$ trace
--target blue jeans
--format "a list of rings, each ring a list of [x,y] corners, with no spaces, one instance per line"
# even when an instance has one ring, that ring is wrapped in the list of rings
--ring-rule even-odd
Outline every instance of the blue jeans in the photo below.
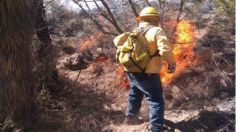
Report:
[[[150,107],[150,111],[149,120],[151,128],[150,127],[151,132],[157,132],[161,131],[163,125],[164,109],[164,102],[162,89],[162,85],[160,80],[160,76],[161,75],[152,73],[153,74],[139,73],[128,73],[128,77],[130,82],[130,90],[128,100],[128,108],[126,114],[126,116],[130,117],[134,116],[138,116],[140,110],[143,97],[144,95]]]

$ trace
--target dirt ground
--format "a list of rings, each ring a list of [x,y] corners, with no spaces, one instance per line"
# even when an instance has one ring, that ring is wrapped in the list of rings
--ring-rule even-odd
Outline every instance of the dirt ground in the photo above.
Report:
[[[114,64],[113,60],[109,59],[96,65],[90,64],[86,69],[74,71],[65,68],[63,64],[67,54],[60,52],[57,66],[61,83],[58,96],[50,95],[47,90],[42,90],[39,96],[40,104],[40,116],[32,125],[31,131],[40,132],[116,132],[148,132],[148,118],[149,110],[148,105],[144,99],[140,116],[144,119],[144,123],[140,125],[129,125],[123,124],[125,111],[127,106],[128,89],[124,89],[117,83],[116,76],[116,70],[118,65]],[[235,99],[233,98],[227,100],[217,101],[218,103],[214,105],[202,107],[200,102],[198,106],[192,109],[176,108],[167,108],[165,112],[165,124],[170,132],[187,132],[194,131],[198,132],[217,131],[223,131],[230,132],[235,130],[234,123],[234,111]],[[97,71],[95,67],[100,67],[101,70]]]

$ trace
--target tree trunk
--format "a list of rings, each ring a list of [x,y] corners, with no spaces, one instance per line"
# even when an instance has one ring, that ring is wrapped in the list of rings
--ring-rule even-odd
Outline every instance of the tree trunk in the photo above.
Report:
[[[31,45],[35,31],[35,27],[37,20],[38,22],[37,16],[42,0],[22,0],[18,1],[12,0],[1,0],[0,3],[0,125],[3,121],[3,131],[7,131],[15,127],[27,127],[32,119],[32,112],[34,104],[35,98],[34,92],[35,86],[35,78],[33,70],[32,45]]]
[[[15,122],[20,125],[24,126],[27,121],[30,117],[31,109],[34,99],[34,78],[32,70],[31,47],[32,38],[34,34],[34,29],[28,13],[29,9],[29,0],[17,0],[19,1],[11,0],[1,0],[0,3],[0,106],[0,114],[1,122],[5,120],[5,125],[8,125],[7,122]]]
[[[43,8],[43,2],[44,1],[40,0],[41,2],[39,8],[38,13],[36,16],[37,19],[35,27],[36,27],[36,32],[37,38],[41,41],[39,42],[35,42],[34,44],[36,48],[36,55],[35,55],[37,59],[36,61],[37,65],[36,64],[37,69],[38,69],[36,73],[37,75],[37,83],[39,83],[39,86],[44,86],[48,88],[49,88],[50,92],[51,90],[53,94],[56,89],[55,90],[55,86],[57,79],[57,72],[56,68],[55,63],[53,60],[53,49],[50,36],[46,18],[44,6]]]

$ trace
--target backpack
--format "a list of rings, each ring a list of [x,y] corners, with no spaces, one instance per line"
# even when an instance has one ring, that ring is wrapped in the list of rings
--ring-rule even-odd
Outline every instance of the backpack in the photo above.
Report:
[[[146,27],[138,30],[134,30],[130,32],[126,32],[118,36],[114,39],[114,43],[116,46],[117,47],[116,58],[125,69],[126,71],[131,72],[145,72],[147,66],[151,60],[154,56],[158,55],[159,52],[157,52],[153,55],[150,55],[148,47],[148,43],[149,44],[145,37],[145,33],[154,26],[148,26]]]

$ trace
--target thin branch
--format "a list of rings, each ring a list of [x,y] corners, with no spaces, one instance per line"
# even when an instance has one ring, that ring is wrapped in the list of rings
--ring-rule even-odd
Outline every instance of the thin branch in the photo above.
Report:
[[[101,32],[105,34],[114,35],[114,36],[118,34],[112,32],[106,31],[100,23],[89,13],[84,9],[82,5],[77,2],[76,0],[71,0],[76,4],[77,4],[88,17],[93,21],[96,26]]]
[[[93,1],[98,9],[99,9],[100,12],[102,12],[101,8],[100,7],[96,1],[97,0],[93,0]]]
[[[93,1],[100,12],[100,16],[101,15],[107,20],[111,23],[113,24],[113,21],[107,16],[109,15],[104,14],[104,13],[100,7],[97,3],[96,0],[93,0]]]
[[[186,16],[181,17],[183,11],[185,0],[181,0],[179,9],[179,13],[176,20],[177,22],[177,23],[173,29],[171,33],[171,41],[169,42],[174,43],[175,43],[175,35],[178,23],[182,20],[184,20],[182,19]]]
[[[177,24],[180,20],[180,16],[181,17],[183,11],[184,3],[186,1],[182,0],[181,1],[179,10],[179,14],[177,18]]]
[[[89,12],[92,12],[86,0],[83,0],[85,4],[88,9]]]
[[[144,3],[142,2],[144,1],[141,0],[133,2],[133,4],[139,4]],[[139,3],[140,1],[141,3]]]
[[[106,0],[100,0],[107,11],[111,18],[113,22],[113,24],[116,29],[119,33],[122,33],[123,31],[119,26],[116,20],[109,7],[105,1]]]
[[[51,1],[46,2],[43,7],[44,8],[48,5],[54,1],[56,0],[49,0]]]
[[[162,0],[158,0],[159,4],[160,12],[160,23],[162,27],[163,28],[164,28],[163,24],[164,22],[164,18],[165,20],[164,16],[165,10],[164,11],[166,2],[165,0],[164,1]]]
[[[95,0],[92,1],[96,4],[96,5],[100,12],[100,16],[101,15],[111,23],[113,23],[113,21],[105,14],[103,12]],[[86,0],[84,0],[84,2],[89,11],[90,12],[92,12]],[[95,16],[91,14],[93,13],[90,13],[93,17]]]
[[[150,6],[151,6],[150,2],[147,0],[145,0],[147,5]]]
[[[135,16],[138,17],[139,16],[132,1],[133,0],[128,0],[129,3],[132,9]]]

